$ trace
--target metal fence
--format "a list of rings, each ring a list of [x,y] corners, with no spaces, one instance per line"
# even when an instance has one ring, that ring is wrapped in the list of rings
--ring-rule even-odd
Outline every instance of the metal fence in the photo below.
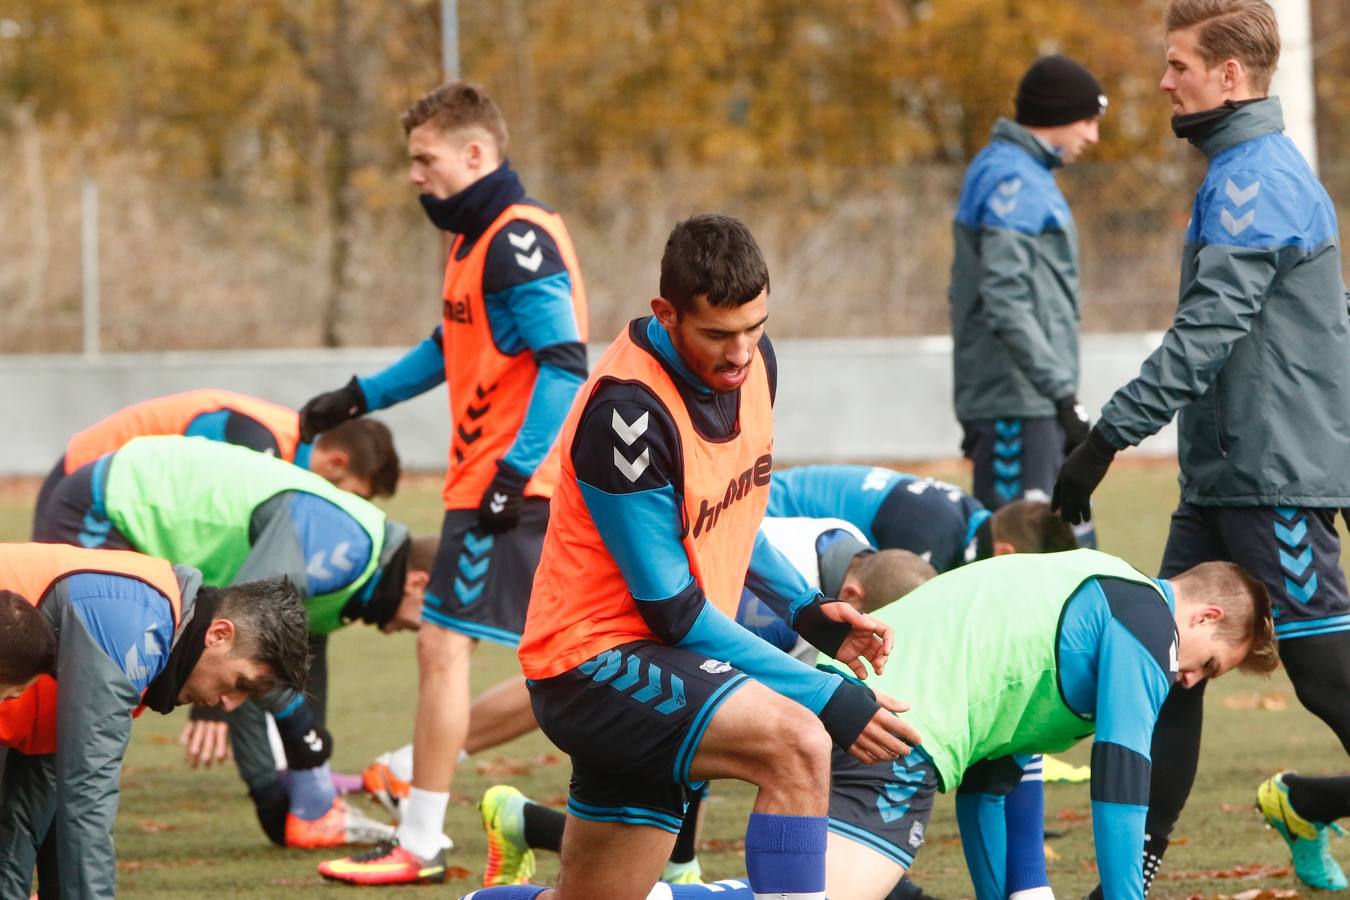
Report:
[[[8,153],[0,143],[0,353],[78,352],[82,341],[81,185],[88,176],[98,184],[99,343],[105,351],[309,347],[322,345],[325,321],[333,319],[340,343],[351,346],[406,345],[424,336],[439,318],[440,242],[397,173],[367,173],[379,189],[358,188],[344,286],[335,292],[332,271],[333,227],[319,193],[287,191],[268,183],[222,185],[160,181],[127,158],[116,157],[95,167],[66,166],[54,158],[35,168],[30,154]],[[946,296],[951,256],[951,220],[962,174],[959,167],[912,166],[863,170],[682,171],[648,174],[526,172],[531,192],[565,214],[578,248],[590,297],[593,338],[608,338],[656,293],[657,267],[665,237],[674,221],[697,211],[719,210],[745,218],[765,249],[773,281],[775,338],[937,335],[948,330]],[[1084,328],[1090,332],[1164,328],[1174,311],[1179,252],[1193,193],[1204,173],[1197,153],[1178,163],[1080,163],[1059,175],[1079,226],[1082,250]],[[1334,198],[1350,201],[1350,164],[1324,160],[1323,177]]]

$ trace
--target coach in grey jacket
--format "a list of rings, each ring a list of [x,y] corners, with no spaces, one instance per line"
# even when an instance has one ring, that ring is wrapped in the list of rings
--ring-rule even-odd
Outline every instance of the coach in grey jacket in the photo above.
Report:
[[[1173,0],[1167,15],[1168,68],[1161,85],[1174,102],[1173,130],[1203,151],[1210,165],[1195,199],[1182,257],[1179,302],[1175,320],[1136,378],[1114,394],[1085,443],[1068,456],[1055,489],[1054,503],[1071,523],[1088,514],[1088,499],[1119,450],[1136,444],[1178,415],[1181,499],[1172,519],[1160,575],[1165,578],[1210,559],[1232,561],[1266,584],[1272,598],[1281,656],[1302,703],[1330,725],[1345,746],[1350,747],[1350,607],[1333,514],[1350,500],[1350,328],[1334,207],[1315,175],[1284,131],[1280,102],[1265,94],[1280,51],[1274,12],[1263,0],[1226,0],[1222,28],[1206,29],[1215,5]],[[1155,728],[1147,869],[1155,870],[1194,777],[1199,751],[1202,684],[1190,690],[1174,689]],[[1345,888],[1344,875],[1316,848],[1297,848],[1295,869],[1306,884]],[[1289,776],[1290,799],[1313,820],[1324,823],[1343,813],[1309,805],[1320,780]]]
[[[1066,448],[1084,440],[1089,428],[1076,396],[1079,379],[1079,283],[1078,238],[1072,215],[1054,177],[1055,168],[1075,160],[1096,139],[1106,100],[1095,78],[1080,65],[1061,56],[1049,56],[1030,66],[1018,89],[1016,123],[1000,117],[993,129],[991,143],[975,157],[966,173],[954,226],[955,253],[949,297],[954,343],[955,409],[965,433],[963,452],[974,461],[974,495],[991,511],[1023,496],[1047,498]]]

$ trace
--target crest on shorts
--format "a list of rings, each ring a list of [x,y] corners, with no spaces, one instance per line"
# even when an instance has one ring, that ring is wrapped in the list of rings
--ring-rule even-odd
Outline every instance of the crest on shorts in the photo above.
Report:
[[[726,662],[712,659],[707,659],[700,665],[700,669],[710,674],[719,674],[727,672],[732,668],[730,664]]]
[[[911,827],[908,839],[908,843],[911,848],[916,850],[924,843],[924,823],[920,821],[915,821]]]

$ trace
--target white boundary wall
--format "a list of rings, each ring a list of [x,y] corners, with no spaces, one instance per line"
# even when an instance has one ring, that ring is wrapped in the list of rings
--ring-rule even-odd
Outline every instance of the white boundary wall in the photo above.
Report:
[[[228,388],[297,407],[315,393],[340,386],[355,373],[372,373],[401,355],[402,348],[212,352],[147,354],[0,356],[0,474],[46,474],[71,434],[124,406],[149,397],[200,387]],[[946,336],[849,340],[786,340],[775,343],[781,374],[776,409],[776,457],[779,462],[908,460],[959,456],[960,430],[951,408],[951,341]],[[449,430],[444,387],[378,414],[393,429],[405,469],[436,470],[444,468]],[[1094,419],[1111,392],[1137,374],[1139,364],[1158,343],[1158,333],[1084,335],[1082,399]],[[1134,451],[1155,456],[1174,456],[1176,445],[1173,425]],[[602,347],[590,347],[593,362]]]

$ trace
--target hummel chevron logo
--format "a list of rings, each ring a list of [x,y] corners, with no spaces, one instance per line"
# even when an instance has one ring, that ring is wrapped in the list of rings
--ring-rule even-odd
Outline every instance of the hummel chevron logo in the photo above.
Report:
[[[998,192],[1007,197],[1011,197],[1019,192],[1023,184],[1022,180],[1018,176],[998,184]]]
[[[522,251],[529,251],[536,241],[536,233],[531,229],[522,235],[507,234],[508,241],[515,247]]]
[[[641,476],[649,464],[649,449],[645,448],[632,463],[628,462],[616,446],[613,451],[615,466],[634,484]]]
[[[323,742],[314,729],[310,729],[302,738],[303,742],[308,746],[311,751],[317,753],[322,751],[323,747]]]
[[[1229,233],[1235,237],[1245,230],[1253,223],[1255,216],[1255,210],[1250,210],[1240,217],[1236,218],[1225,208],[1220,210],[1220,223]]]
[[[508,233],[508,239],[512,245],[522,251],[526,251],[533,246],[533,252],[527,255],[521,251],[514,254],[516,262],[523,268],[531,272],[537,272],[542,262],[542,247],[536,246],[535,233],[531,230],[520,238]]]
[[[504,493],[494,492],[489,504],[490,511],[494,514],[500,514],[504,509],[508,498]]]
[[[1246,204],[1256,197],[1260,190],[1261,184],[1258,179],[1244,189],[1239,189],[1232,179],[1227,179],[1225,187],[1225,192],[1229,198],[1236,206],[1240,207]]]
[[[310,576],[321,579],[333,577],[335,568],[338,572],[349,572],[354,565],[347,555],[350,546],[349,542],[344,541],[337,545],[325,559],[324,551],[320,550],[309,559],[306,570]]]
[[[640,437],[644,434],[647,429],[649,420],[649,413],[644,411],[631,425],[625,422],[616,409],[612,413],[612,427],[616,434],[623,440],[626,445],[630,446]]]
[[[1003,201],[996,197],[990,200],[990,206],[995,213],[1001,218],[1005,218],[1015,210],[1017,203],[1015,199]]]

